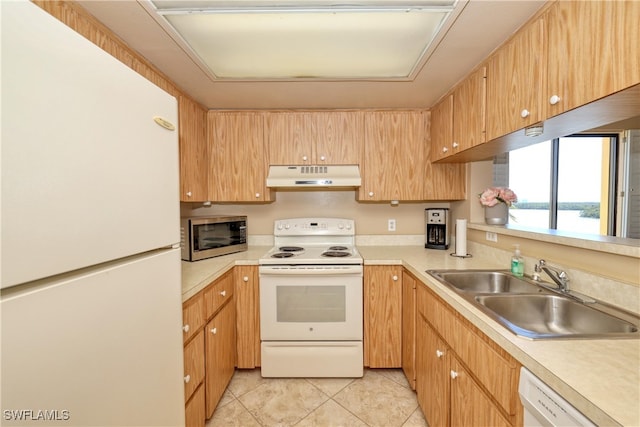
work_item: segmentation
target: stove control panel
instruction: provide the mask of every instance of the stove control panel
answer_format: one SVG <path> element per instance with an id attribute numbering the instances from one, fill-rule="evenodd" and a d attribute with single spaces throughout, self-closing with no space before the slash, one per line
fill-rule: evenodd
<path id="1" fill-rule="evenodd" d="M 293 218 L 275 221 L 274 232 L 275 235 L 355 235 L 355 227 L 354 220 L 339 218 Z"/>

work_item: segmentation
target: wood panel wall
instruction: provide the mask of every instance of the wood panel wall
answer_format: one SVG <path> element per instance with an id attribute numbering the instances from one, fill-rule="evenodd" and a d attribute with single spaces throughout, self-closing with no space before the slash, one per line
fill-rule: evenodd
<path id="1" fill-rule="evenodd" d="M 170 79 L 157 69 L 141 55 L 131 48 L 113 32 L 79 5 L 71 1 L 45 0 L 31 0 L 35 4 L 110 54 L 135 71 L 175 97 L 184 96 L 190 98 L 173 83 Z"/>

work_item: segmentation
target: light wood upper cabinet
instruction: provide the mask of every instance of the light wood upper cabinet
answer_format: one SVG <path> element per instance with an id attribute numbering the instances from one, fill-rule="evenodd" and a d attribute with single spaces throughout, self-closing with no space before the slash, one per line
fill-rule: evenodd
<path id="1" fill-rule="evenodd" d="M 423 173 L 426 144 L 426 127 L 427 113 L 420 111 L 373 111 L 364 113 L 365 142 L 363 151 L 364 155 L 361 165 L 361 171 L 363 182 L 358 195 L 359 201 L 424 200 L 423 187 Z"/>
<path id="2" fill-rule="evenodd" d="M 180 163 L 180 201 L 187 202 L 205 201 L 209 200 L 208 187 L 209 152 L 206 135 L 206 111 L 188 97 L 179 96 L 179 141 Z"/>
<path id="3" fill-rule="evenodd" d="M 402 366 L 402 266 L 365 266 L 364 274 L 364 365 L 373 368 L 398 368 Z"/>
<path id="4" fill-rule="evenodd" d="M 268 171 L 268 161 L 264 135 L 264 114 L 256 112 L 219 112 L 209 111 L 208 116 L 208 125 L 210 152 L 210 168 L 209 185 L 212 201 L 237 202 L 269 202 L 273 200 L 272 192 L 266 186 L 266 178 Z"/>
<path id="5" fill-rule="evenodd" d="M 320 165 L 359 164 L 362 143 L 362 116 L 360 112 L 272 112 L 267 115 L 265 131 L 269 149 L 269 159 L 271 165 Z"/>
<path id="6" fill-rule="evenodd" d="M 466 198 L 466 165 L 455 163 L 434 163 L 431 157 L 435 150 L 425 149 L 425 156 L 423 169 L 424 173 L 423 185 L 424 197 L 425 200 L 461 200 Z M 429 128 L 434 125 L 427 120 L 427 137 L 431 134 Z M 432 143 L 428 142 L 427 147 Z"/>
<path id="7" fill-rule="evenodd" d="M 320 112 L 314 113 L 313 125 L 316 145 L 315 156 L 317 164 L 340 165 L 352 165 L 360 163 L 361 153 L 363 141 L 363 113 L 355 111 Z"/>
<path id="8" fill-rule="evenodd" d="M 640 56 L 638 52 L 638 42 L 640 38 L 640 2 L 634 1 L 558 1 L 550 9 L 546 17 L 549 57 L 547 68 L 546 116 L 551 117 L 636 84 L 640 83 Z M 559 99 L 551 99 L 554 95 Z"/>
<path id="9" fill-rule="evenodd" d="M 312 114 L 308 112 L 272 112 L 267 114 L 266 118 L 265 129 L 266 140 L 268 145 L 269 163 L 275 165 L 291 165 L 314 164 L 315 156 L 315 146 L 313 138 Z"/>
<path id="10" fill-rule="evenodd" d="M 545 89 L 545 64 L 544 23 L 543 19 L 538 19 L 519 31 L 507 44 L 502 46 L 488 62 L 487 69 L 487 104 L 487 141 L 539 122 L 543 119 L 543 109 L 542 100 Z"/>
<path id="11" fill-rule="evenodd" d="M 453 95 L 451 94 L 440 101 L 431 111 L 431 152 L 431 160 L 435 161 L 439 160 L 459 151 L 459 145 L 456 144 L 455 151 L 453 145 L 453 122 L 454 118 L 453 105 Z"/>
<path id="12" fill-rule="evenodd" d="M 452 146 L 454 152 L 462 151 L 485 142 L 485 124 L 486 116 L 485 112 L 486 102 L 486 67 L 482 67 L 474 72 L 455 89 L 453 95 L 453 141 Z"/>

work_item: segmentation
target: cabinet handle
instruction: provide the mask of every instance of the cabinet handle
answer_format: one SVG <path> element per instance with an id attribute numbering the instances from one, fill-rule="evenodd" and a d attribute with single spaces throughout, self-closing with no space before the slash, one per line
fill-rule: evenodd
<path id="1" fill-rule="evenodd" d="M 393 275 L 392 278 L 393 281 L 397 281 L 398 280 L 398 276 L 397 275 Z"/>
<path id="2" fill-rule="evenodd" d="M 520 114 L 522 118 L 525 118 L 529 116 L 530 114 L 530 113 L 527 109 L 523 109 Z"/>
<path id="3" fill-rule="evenodd" d="M 183 326 L 182 329 L 185 333 L 188 333 L 190 329 L 190 328 L 189 324 L 187 324 Z"/>
<path id="4" fill-rule="evenodd" d="M 447 147 L 443 147 L 442 150 L 443 154 L 444 153 L 448 152 L 448 148 Z"/>
<path id="5" fill-rule="evenodd" d="M 216 329 L 215 327 L 211 329 L 211 333 L 215 335 L 216 333 L 217 335 L 217 327 Z"/>
<path id="6" fill-rule="evenodd" d="M 452 379 L 456 379 L 458 377 L 458 373 L 456 371 L 452 370 L 450 372 L 450 376 Z"/>
<path id="7" fill-rule="evenodd" d="M 191 197 L 192 195 L 192 191 L 191 193 L 190 191 L 186 193 L 187 198 L 188 197 Z"/>
<path id="8" fill-rule="evenodd" d="M 320 157 L 321 162 L 322 161 L 325 161 L 326 159 L 326 158 L 324 155 Z"/>
<path id="9" fill-rule="evenodd" d="M 255 197 L 258 198 L 262 197 L 261 196 L 261 193 L 257 192 L 256 194 L 255 192 Z"/>
<path id="10" fill-rule="evenodd" d="M 369 197 L 373 197 L 374 196 L 374 192 L 370 191 L 368 194 Z"/>
<path id="11" fill-rule="evenodd" d="M 459 147 L 459 143 L 455 142 L 453 142 L 452 146 L 453 148 L 457 148 Z"/>
<path id="12" fill-rule="evenodd" d="M 444 356 L 444 352 L 440 350 L 436 350 L 436 355 L 439 359 L 440 358 Z"/>
<path id="13" fill-rule="evenodd" d="M 244 282 L 248 282 L 249 280 L 248 276 L 244 276 L 243 279 Z"/>
<path id="14" fill-rule="evenodd" d="M 226 290 L 224 290 L 220 292 L 220 294 L 223 298 L 224 297 L 226 296 Z"/>
<path id="15" fill-rule="evenodd" d="M 549 103 L 552 105 L 556 105 L 561 99 L 560 97 L 556 95 L 552 95 L 549 99 Z"/>
<path id="16" fill-rule="evenodd" d="M 190 381 L 190 375 L 186 375 L 184 378 L 185 385 L 186 383 L 187 385 Z"/>
<path id="17" fill-rule="evenodd" d="M 307 161 L 308 159 L 308 157 L 307 156 L 303 156 L 302 160 L 303 158 L 303 161 Z"/>

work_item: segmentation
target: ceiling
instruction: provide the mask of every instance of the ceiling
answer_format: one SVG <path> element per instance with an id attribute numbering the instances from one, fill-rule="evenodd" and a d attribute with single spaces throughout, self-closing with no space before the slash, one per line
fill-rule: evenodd
<path id="1" fill-rule="evenodd" d="M 80 0 L 76 1 L 167 76 L 184 92 L 209 109 L 326 109 L 349 108 L 428 108 L 434 105 L 440 97 L 464 77 L 526 21 L 545 3 L 541 0 L 475 0 L 465 1 L 461 0 L 433 44 L 421 69 L 412 79 L 404 81 L 377 80 L 291 80 L 287 81 L 215 80 L 171 36 L 149 9 L 148 4 L 132 0 L 117 1 L 105 0 Z"/>

